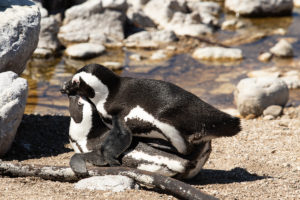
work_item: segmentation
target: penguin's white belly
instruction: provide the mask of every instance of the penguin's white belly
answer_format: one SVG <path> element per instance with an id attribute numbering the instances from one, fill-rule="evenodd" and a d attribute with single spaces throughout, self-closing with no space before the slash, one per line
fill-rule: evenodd
<path id="1" fill-rule="evenodd" d="M 82 151 L 83 152 L 88 152 L 90 151 L 87 146 L 87 138 L 91 125 L 91 121 L 84 120 L 80 123 L 75 123 L 75 121 L 71 118 L 70 126 L 69 130 L 69 134 L 70 138 L 75 142 L 71 142 L 71 144 L 76 153 L 81 153 L 80 148 Z"/>
<path id="2" fill-rule="evenodd" d="M 172 144 L 180 153 L 184 153 L 187 151 L 187 147 L 184 139 L 181 135 L 179 131 L 173 126 L 169 124 L 160 121 L 153 116 L 149 113 L 145 111 L 142 107 L 138 106 L 137 106 L 131 110 L 125 118 L 124 117 L 125 122 L 129 120 L 130 119 L 136 119 L 144 121 L 152 124 L 163 132 L 164 136 L 168 138 Z"/>

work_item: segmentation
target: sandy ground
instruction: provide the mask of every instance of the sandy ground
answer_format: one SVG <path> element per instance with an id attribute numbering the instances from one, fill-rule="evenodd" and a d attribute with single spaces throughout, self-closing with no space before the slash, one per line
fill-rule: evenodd
<path id="1" fill-rule="evenodd" d="M 213 150 L 210 158 L 204 167 L 203 171 L 193 180 L 189 182 L 191 184 L 205 192 L 221 199 L 300 199 L 300 107 L 285 109 L 284 115 L 275 120 L 265 120 L 261 119 L 243 120 L 242 123 L 243 131 L 234 137 L 217 139 L 213 141 Z M 64 116 L 51 116 L 25 115 L 12 149 L 2 160 L 8 161 L 24 163 L 52 165 L 68 165 L 69 159 L 73 153 L 68 144 L 67 134 L 69 119 Z M 64 183 L 44 180 L 31 177 L 23 178 L 0 177 L 0 199 L 70 199 L 74 200 L 81 199 L 130 199 L 134 200 L 147 199 L 177 199 L 170 195 L 151 190 L 130 190 L 118 193 L 98 191 L 79 190 L 75 190 L 72 183 Z"/>

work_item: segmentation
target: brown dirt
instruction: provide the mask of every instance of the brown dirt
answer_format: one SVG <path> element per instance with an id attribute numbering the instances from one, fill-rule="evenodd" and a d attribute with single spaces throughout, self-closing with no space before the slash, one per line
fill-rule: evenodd
<path id="1" fill-rule="evenodd" d="M 234 137 L 217 139 L 213 141 L 213 150 L 210 158 L 203 170 L 194 180 L 190 181 L 194 186 L 204 191 L 221 199 L 300 199 L 300 107 L 285 109 L 285 114 L 281 117 L 275 120 L 265 120 L 261 119 L 243 120 L 243 131 Z M 6 161 L 35 164 L 56 165 L 68 165 L 69 159 L 73 151 L 69 148 L 67 135 L 69 119 L 65 116 L 53 116 L 25 115 L 24 117 L 11 151 L 2 159 Z M 131 190 L 118 193 L 98 191 L 79 190 L 75 190 L 72 183 L 64 183 L 44 180 L 30 177 L 24 178 L 20 178 L 0 177 L 0 199 L 70 199 L 74 200 L 81 199 L 130 199 L 134 200 L 143 199 L 177 199 L 170 195 L 159 193 L 158 191 L 144 190 Z"/>

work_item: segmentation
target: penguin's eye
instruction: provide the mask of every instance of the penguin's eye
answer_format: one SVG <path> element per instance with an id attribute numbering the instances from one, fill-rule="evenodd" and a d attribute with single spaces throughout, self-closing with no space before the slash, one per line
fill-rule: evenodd
<path id="1" fill-rule="evenodd" d="M 80 101 L 78 101 L 78 105 L 80 106 L 84 104 Z"/>

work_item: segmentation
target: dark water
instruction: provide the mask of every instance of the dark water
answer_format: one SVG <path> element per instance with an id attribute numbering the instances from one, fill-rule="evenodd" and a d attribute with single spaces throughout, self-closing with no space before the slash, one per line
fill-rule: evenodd
<path id="1" fill-rule="evenodd" d="M 82 66 L 88 63 L 101 63 L 107 61 L 112 61 L 122 63 L 125 68 L 117 73 L 123 76 L 129 76 L 143 78 L 150 78 L 168 81 L 172 82 L 195 94 L 209 103 L 219 108 L 234 108 L 233 97 L 233 90 L 240 79 L 247 77 L 247 73 L 260 69 L 266 69 L 274 67 L 281 71 L 295 70 L 300 71 L 300 20 L 299 9 L 295 9 L 293 15 L 289 17 L 269 18 L 241 19 L 246 25 L 245 31 L 218 31 L 213 37 L 217 42 L 230 46 L 239 48 L 243 50 L 244 59 L 240 62 L 231 63 L 203 62 L 193 59 L 191 56 L 192 51 L 182 52 L 171 57 L 165 61 L 144 61 L 140 62 L 134 61 L 129 61 L 128 56 L 134 50 L 109 50 L 107 55 L 90 60 L 81 61 L 68 59 L 64 57 L 55 59 L 45 60 L 34 59 L 29 62 L 27 67 L 22 76 L 28 80 L 29 84 L 29 95 L 25 113 L 58 114 L 68 114 L 67 108 L 68 104 L 67 97 L 60 94 L 59 90 L 63 82 L 69 80 L 76 71 Z M 290 59 L 273 59 L 269 63 L 264 63 L 257 60 L 258 55 L 262 52 L 268 51 L 280 38 L 287 38 L 293 42 L 294 57 Z M 300 90 L 291 90 L 290 97 L 290 103 L 296 105 L 300 105 Z M 223 16 L 224 19 L 229 18 L 234 16 Z M 287 35 L 279 35 L 284 31 Z M 147 54 L 153 53 L 142 50 Z"/>

